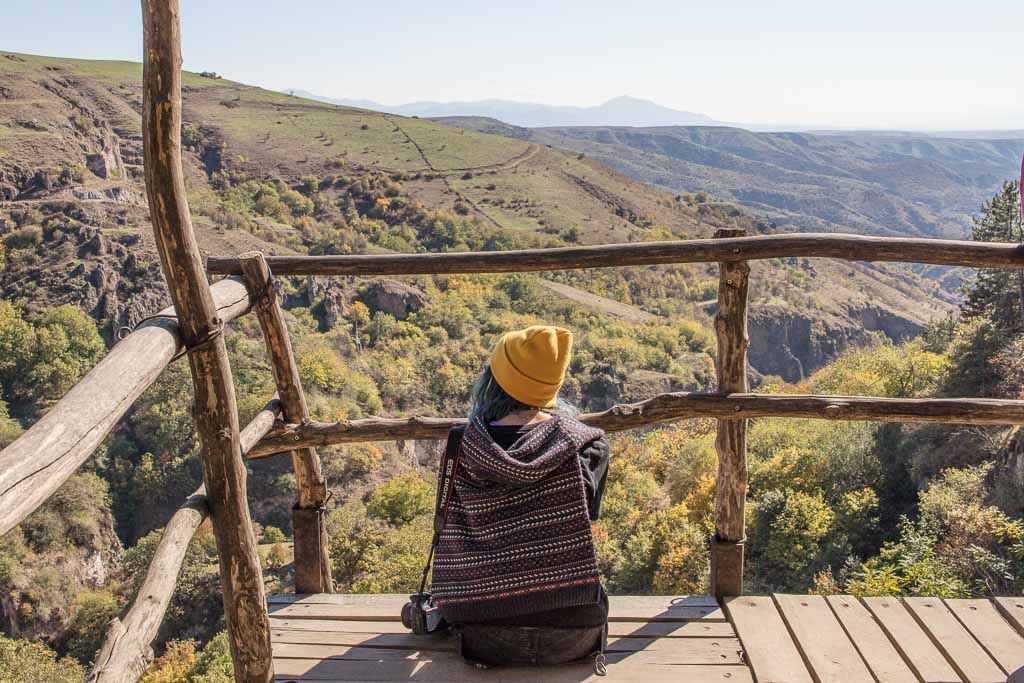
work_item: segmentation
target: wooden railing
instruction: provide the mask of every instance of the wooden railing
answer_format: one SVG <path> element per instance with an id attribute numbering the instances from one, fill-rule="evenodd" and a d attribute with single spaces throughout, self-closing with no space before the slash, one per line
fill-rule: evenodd
<path id="1" fill-rule="evenodd" d="M 724 238 L 501 251 L 366 255 L 290 256 L 268 256 L 267 263 L 276 275 L 369 275 L 470 274 L 543 271 L 683 263 L 734 262 L 792 257 L 822 257 L 861 261 L 878 261 L 960 266 L 976 268 L 1024 269 L 1024 246 L 1018 244 L 869 236 L 848 234 L 814 233 L 742 236 L 730 231 Z M 241 263 L 238 257 L 211 257 L 206 262 L 210 274 L 241 274 Z"/>
<path id="2" fill-rule="evenodd" d="M 712 590 L 717 597 L 742 593 L 747 419 L 765 417 L 983 424 L 1024 424 L 1024 401 L 983 399 L 901 399 L 747 393 L 747 289 L 750 260 L 799 256 L 1024 269 L 1024 248 L 1020 245 L 838 235 L 773 235 L 748 237 L 735 230 L 720 230 L 713 239 L 501 252 L 318 257 L 245 255 L 210 259 L 204 272 L 191 224 L 181 170 L 180 34 L 177 0 L 142 0 L 145 44 L 143 123 L 147 196 L 164 273 L 174 305 L 124 339 L 36 424 L 0 453 L 0 534 L 7 532 L 43 503 L 86 460 L 143 391 L 180 352 L 187 351 L 194 384 L 197 431 L 201 439 L 204 483 L 169 521 L 136 601 L 123 618 L 112 622 L 89 681 L 136 681 L 152 657 L 150 647 L 172 595 L 187 544 L 203 519 L 211 518 L 217 542 L 225 613 L 237 681 L 262 683 L 273 679 L 268 616 L 256 543 L 247 503 L 244 458 L 291 452 L 298 492 L 293 518 L 297 593 L 333 591 L 323 518 L 327 492 L 315 447 L 338 443 L 395 439 L 442 439 L 461 418 L 374 418 L 324 423 L 310 421 L 271 275 L 380 275 L 511 272 L 718 261 L 720 275 L 718 312 L 715 318 L 717 393 L 671 393 L 581 417 L 611 433 L 700 416 L 718 419 L 716 449 L 719 459 L 712 552 Z M 254 308 L 259 318 L 279 395 L 240 433 L 223 326 Z M 240 275 L 208 285 L 207 274 Z"/>

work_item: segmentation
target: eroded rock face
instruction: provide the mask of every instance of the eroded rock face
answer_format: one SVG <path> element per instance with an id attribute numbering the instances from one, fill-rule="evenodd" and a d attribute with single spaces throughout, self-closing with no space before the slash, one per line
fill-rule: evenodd
<path id="1" fill-rule="evenodd" d="M 285 297 L 284 307 L 303 306 L 311 308 L 317 317 L 322 329 L 327 330 L 335 328 L 348 312 L 347 302 L 349 297 L 348 278 L 338 278 L 315 276 L 308 276 L 300 287 L 296 294 Z"/>
<path id="2" fill-rule="evenodd" d="M 20 301 L 30 310 L 41 310 L 55 305 L 72 304 L 80 308 L 98 321 L 103 334 L 111 341 L 118 327 L 132 324 L 168 305 L 168 298 L 156 255 L 128 247 L 139 241 L 136 235 L 120 235 L 114 238 L 100 227 L 72 223 L 64 225 L 54 225 L 44 229 L 41 242 L 33 253 L 23 253 L 0 272 L 0 297 Z M 90 218 L 83 212 L 77 211 L 79 218 Z M 35 287 L 25 287 L 30 281 Z"/>
<path id="3" fill-rule="evenodd" d="M 750 340 L 749 357 L 750 365 L 763 375 L 777 375 L 789 382 L 799 381 L 833 360 L 848 349 L 866 345 L 884 336 L 898 343 L 923 333 L 924 329 L 922 325 L 880 307 L 872 307 L 849 310 L 845 319 L 832 316 L 813 319 L 798 313 L 766 307 L 751 311 L 749 322 Z"/>
<path id="4" fill-rule="evenodd" d="M 362 288 L 356 298 L 367 306 L 371 314 L 380 311 L 388 314 L 399 320 L 407 318 L 409 314 L 423 308 L 427 301 L 426 293 L 415 287 L 395 280 L 385 279 L 378 279 L 369 282 Z"/>

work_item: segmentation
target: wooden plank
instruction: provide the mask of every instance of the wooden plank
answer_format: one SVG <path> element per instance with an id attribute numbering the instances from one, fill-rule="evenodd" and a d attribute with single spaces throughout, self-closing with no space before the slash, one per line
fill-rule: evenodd
<path id="1" fill-rule="evenodd" d="M 654 638 L 621 637 L 608 639 L 607 652 L 656 652 L 677 657 L 680 664 L 739 664 L 744 662 L 742 646 L 739 640 L 735 638 L 718 639 L 708 638 Z"/>
<path id="2" fill-rule="evenodd" d="M 698 596 L 609 596 L 609 621 L 685 621 L 724 622 L 726 619 L 717 602 L 712 596 L 702 595 Z"/>
<path id="3" fill-rule="evenodd" d="M 879 683 L 915 683 L 919 680 L 903 659 L 869 611 L 854 596 L 827 596 L 826 600 L 851 640 Z"/>
<path id="4" fill-rule="evenodd" d="M 358 634 L 395 634 L 412 633 L 409 629 L 402 625 L 400 621 L 330 620 L 304 619 L 293 619 L 279 617 L 272 612 L 270 616 L 271 631 L 332 632 Z"/>
<path id="5" fill-rule="evenodd" d="M 742 419 L 774 416 L 778 417 L 907 423 L 1024 424 L 1024 401 L 1000 399 L 906 399 L 848 396 L 745 394 L 723 394 L 702 392 L 673 392 L 631 404 L 617 405 L 603 412 L 581 415 L 581 421 L 611 433 L 690 418 Z M 410 416 L 398 418 L 370 418 L 283 425 L 271 433 L 255 448 L 251 457 L 267 457 L 296 447 L 321 446 L 344 443 L 395 440 L 445 440 L 451 427 L 466 424 L 464 418 Z"/>
<path id="6" fill-rule="evenodd" d="M 984 599 L 948 599 L 944 601 L 949 609 L 982 646 L 992 659 L 996 661 L 1007 675 L 1024 668 L 1024 637 L 1015 630 L 999 612 L 993 603 Z"/>
<path id="7" fill-rule="evenodd" d="M 795 595 L 775 594 L 774 599 L 801 653 L 817 683 L 845 683 L 851 681 L 872 681 L 872 676 L 865 663 L 823 597 L 818 595 Z"/>
<path id="8" fill-rule="evenodd" d="M 1024 598 L 1020 597 L 998 597 L 993 599 L 998 609 L 1019 634 L 1024 635 Z"/>
<path id="9" fill-rule="evenodd" d="M 642 681 L 646 683 L 679 683 L 684 680 L 705 683 L 754 683 L 747 666 L 691 665 L 659 665 L 640 660 L 638 655 L 613 655 L 608 656 L 608 677 L 594 675 L 590 662 L 554 667 L 477 669 L 455 657 L 399 661 L 384 661 L 374 662 L 338 659 L 274 659 L 278 681 L 327 681 L 364 682 L 413 680 L 428 683 L 522 683 L 526 680 L 542 683 L 604 683 L 608 681 Z"/>
<path id="10" fill-rule="evenodd" d="M 268 600 L 271 612 L 276 618 L 366 620 L 399 619 L 401 607 L 407 602 L 409 596 L 402 594 L 359 595 L 355 594 L 315 594 L 311 595 L 272 595 Z M 611 596 L 609 600 L 610 606 L 610 620 L 621 621 L 684 621 L 725 622 L 725 616 L 712 596 Z"/>
<path id="11" fill-rule="evenodd" d="M 734 638 L 736 635 L 732 625 L 727 622 L 681 621 L 665 622 L 627 621 L 614 621 L 609 623 L 609 637 L 682 638 L 704 637 L 709 638 Z M 362 634 L 394 634 L 411 633 L 398 621 L 357 621 L 278 618 L 271 614 L 271 625 L 272 633 L 290 631 Z"/>
<path id="12" fill-rule="evenodd" d="M 388 602 L 380 602 L 347 606 L 316 602 L 274 603 L 270 604 L 270 612 L 276 618 L 301 619 L 375 620 L 399 620 L 401 606 L 407 599 L 407 595 L 400 603 Z M 643 604 L 633 605 L 626 601 L 619 608 L 612 607 L 612 620 L 641 621 L 724 621 L 725 617 L 718 606 L 661 603 L 656 607 Z"/>
<path id="13" fill-rule="evenodd" d="M 336 605 L 346 608 L 339 613 L 352 608 L 364 606 L 387 606 L 390 610 L 396 606 L 400 609 L 409 599 L 409 595 L 402 593 L 387 594 L 327 593 L 297 593 L 295 594 L 272 594 L 267 596 L 267 604 L 317 604 Z M 400 614 L 396 613 L 395 618 L 399 618 Z"/>
<path id="14" fill-rule="evenodd" d="M 326 483 L 322 473 L 320 459 L 313 447 L 290 450 L 296 481 L 297 498 L 292 513 L 293 521 L 295 588 L 298 593 L 334 593 L 325 521 Z M 262 331 L 272 371 L 286 422 L 301 423 L 310 417 L 284 317 L 277 300 L 270 271 L 261 252 L 246 252 L 240 256 L 244 275 Z"/>
<path id="15" fill-rule="evenodd" d="M 735 638 L 736 634 L 731 624 L 725 621 L 719 622 L 697 621 L 654 622 L 648 621 L 609 621 L 609 637 L 629 637 L 688 638 L 700 637 L 717 638 Z"/>
<path id="16" fill-rule="evenodd" d="M 897 598 L 885 597 L 864 597 L 863 602 L 918 677 L 925 683 L 960 683 L 961 679 L 949 664 L 944 656 L 936 647 L 926 633 Z"/>
<path id="17" fill-rule="evenodd" d="M 718 419 L 715 444 L 718 462 L 714 519 L 715 533 L 711 545 L 711 592 L 718 598 L 742 595 L 745 533 L 744 514 L 748 476 L 746 439 L 747 419 Z M 747 302 L 750 268 L 746 261 L 719 262 L 720 279 L 718 291 L 718 310 L 714 318 L 717 346 L 715 362 L 717 390 L 720 394 L 746 393 L 748 389 L 747 374 L 747 352 L 749 345 Z M 724 228 L 716 231 L 715 239 L 738 238 L 745 235 L 745 229 Z"/>
<path id="18" fill-rule="evenodd" d="M 456 647 L 455 639 L 446 633 L 419 635 L 412 633 L 407 630 L 403 633 L 360 633 L 331 631 L 287 630 L 278 629 L 271 625 L 271 635 L 275 656 L 279 656 L 280 651 L 279 646 L 283 644 L 305 644 L 331 646 L 400 649 L 422 651 L 454 651 Z"/>
<path id="19" fill-rule="evenodd" d="M 969 683 L 1005 683 L 1006 675 L 948 609 L 939 598 L 927 597 L 910 597 L 903 600 L 908 609 L 917 621 L 928 633 L 932 640 L 963 679 Z"/>
<path id="20" fill-rule="evenodd" d="M 608 655 L 631 653 L 635 662 L 679 665 L 743 665 L 742 653 L 738 641 L 719 641 L 712 639 L 667 639 L 663 642 L 658 639 L 643 639 L 642 643 L 631 639 L 624 639 L 609 644 Z M 399 660 L 421 656 L 435 658 L 445 651 L 454 651 L 454 648 L 423 650 L 408 647 L 390 648 L 379 646 L 370 647 L 320 643 L 275 641 L 273 647 L 274 659 L 290 658 L 311 659 L 359 659 L 371 661 Z"/>
<path id="21" fill-rule="evenodd" d="M 349 620 L 382 621 L 399 621 L 400 612 L 391 607 L 384 605 L 368 605 L 358 610 L 341 610 L 339 606 L 320 603 L 298 603 L 296 604 L 270 604 L 269 609 L 270 614 L 276 618 L 299 619 Z"/>
<path id="22" fill-rule="evenodd" d="M 705 263 L 795 257 L 822 257 L 861 261 L 884 261 L 986 268 L 1024 268 L 1024 249 L 1018 243 L 999 243 L 826 233 L 793 234 L 621 244 L 614 244 L 506 251 L 412 254 L 298 256 L 270 256 L 267 262 L 277 275 L 395 275 L 521 272 L 679 263 Z M 240 274 L 241 268 L 238 258 L 210 256 L 207 265 L 210 274 Z"/>
<path id="23" fill-rule="evenodd" d="M 969 683 L 985 683 L 1005 680 L 1005 675 L 998 666 L 939 598 L 925 597 L 912 597 L 902 599 L 908 610 L 961 677 Z"/>
<path id="24" fill-rule="evenodd" d="M 319 631 L 278 630 L 272 626 L 271 632 L 275 656 L 286 656 L 280 645 L 315 645 L 327 647 L 352 647 L 400 649 L 422 651 L 455 651 L 455 639 L 444 633 L 421 635 L 410 633 L 350 633 L 331 631 Z M 729 663 L 742 663 L 740 641 L 734 638 L 663 638 L 641 637 L 613 637 L 608 639 L 608 652 L 630 652 L 645 651 L 671 653 L 686 659 L 686 663 L 724 664 Z"/>
<path id="25" fill-rule="evenodd" d="M 195 424 L 202 446 L 203 472 L 217 548 L 227 630 L 237 682 L 263 683 L 273 678 L 268 618 L 260 561 L 246 496 L 246 469 L 242 458 L 233 379 L 222 332 L 224 323 L 218 316 L 190 218 L 181 157 L 181 52 L 179 0 L 142 0 L 144 44 L 142 127 L 146 192 L 157 250 L 178 320 L 193 379 Z"/>
<path id="26" fill-rule="evenodd" d="M 155 318 L 144 323 L 122 340 L 65 395 L 22 435 L 0 452 L 0 535 L 5 534 L 41 505 L 86 461 L 134 402 L 154 381 L 182 348 L 177 322 L 171 318 Z M 249 310 L 249 299 L 243 283 L 237 277 L 217 282 L 211 290 L 218 317 L 228 323 Z M 170 307 L 160 310 L 161 315 L 173 316 L 174 309 Z"/>
<path id="27" fill-rule="evenodd" d="M 725 609 L 743 646 L 749 664 L 758 683 L 811 683 L 812 679 L 772 599 L 766 596 L 742 596 L 725 599 Z"/>

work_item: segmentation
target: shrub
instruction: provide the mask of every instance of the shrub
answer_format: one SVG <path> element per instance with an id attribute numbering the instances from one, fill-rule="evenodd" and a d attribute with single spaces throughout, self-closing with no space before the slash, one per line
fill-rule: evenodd
<path id="1" fill-rule="evenodd" d="M 181 683 L 189 680 L 189 676 L 196 663 L 197 656 L 195 644 L 192 640 L 176 640 L 169 642 L 164 653 L 149 666 L 141 678 L 139 683 Z"/>
<path id="2" fill-rule="evenodd" d="M 42 243 L 43 239 L 42 228 L 38 226 L 27 226 L 18 229 L 8 234 L 4 239 L 4 243 L 7 248 L 11 250 L 24 249 L 33 249 Z"/>
<path id="3" fill-rule="evenodd" d="M 812 494 L 799 491 L 791 491 L 787 495 L 780 511 L 771 523 L 771 530 L 762 551 L 763 565 L 772 581 L 788 589 L 796 590 L 803 588 L 807 579 L 815 573 L 815 567 L 822 563 L 825 542 L 828 538 L 835 514 L 828 506 L 820 493 Z"/>
<path id="4" fill-rule="evenodd" d="M 267 555 L 266 565 L 268 569 L 273 570 L 279 569 L 285 566 L 291 559 L 287 549 L 283 543 L 278 542 L 272 545 Z"/>
<path id="5" fill-rule="evenodd" d="M 235 681 L 233 665 L 227 633 L 222 631 L 213 638 L 203 649 L 198 657 L 190 679 L 190 683 L 231 683 Z"/>
<path id="6" fill-rule="evenodd" d="M 304 385 L 314 387 L 324 392 L 338 394 L 345 387 L 348 370 L 344 362 L 337 353 L 326 347 L 319 347 L 299 357 L 298 365 L 301 379 Z"/>
<path id="7" fill-rule="evenodd" d="M 280 194 L 280 199 L 283 204 L 287 206 L 293 216 L 305 216 L 313 213 L 314 205 L 313 201 L 294 190 L 288 189 Z"/>
<path id="8" fill-rule="evenodd" d="M 58 659 L 57 654 L 41 643 L 16 640 L 0 635 L 0 683 L 25 683 L 31 681 L 51 683 L 81 683 L 85 676 L 85 671 L 79 663 L 69 658 Z"/>
<path id="9" fill-rule="evenodd" d="M 103 641 L 107 624 L 121 611 L 118 601 L 110 591 L 100 590 L 80 594 L 75 598 L 68 630 L 68 653 L 84 665 L 91 664 Z"/>
<path id="10" fill-rule="evenodd" d="M 286 540 L 285 534 L 278 528 L 274 526 L 265 526 L 263 530 L 263 540 L 269 543 L 280 543 Z"/>
<path id="11" fill-rule="evenodd" d="M 408 523 L 416 517 L 433 510 L 434 494 L 433 486 L 427 482 L 415 471 L 408 471 L 379 486 L 373 491 L 367 504 L 367 514 L 386 521 L 393 525 L 400 526 Z"/>

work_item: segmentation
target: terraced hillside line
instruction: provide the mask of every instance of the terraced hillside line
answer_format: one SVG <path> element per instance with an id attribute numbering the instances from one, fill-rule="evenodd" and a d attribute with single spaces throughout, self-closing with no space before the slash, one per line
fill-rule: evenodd
<path id="1" fill-rule="evenodd" d="M 426 168 L 433 172 L 438 172 L 417 141 L 410 136 L 406 130 L 396 121 L 390 116 L 386 114 L 381 114 L 382 118 L 395 126 L 396 130 L 402 134 L 409 143 L 413 145 L 426 165 Z M 448 184 L 446 180 L 442 177 L 442 179 L 448 189 L 452 189 Z"/>
<path id="2" fill-rule="evenodd" d="M 453 168 L 438 172 L 450 174 L 464 173 L 465 172 L 484 173 L 492 171 L 512 171 L 522 164 L 531 159 L 539 152 L 540 147 L 532 143 L 529 143 L 526 150 L 504 161 L 493 164 L 479 166 L 455 168 Z"/>
<path id="3" fill-rule="evenodd" d="M 478 204 L 456 190 L 452 188 L 446 176 L 445 172 L 440 171 L 434 166 L 417 141 L 396 121 L 390 115 L 382 114 L 383 118 L 394 125 L 396 129 L 405 137 L 407 141 L 413 145 L 423 160 L 427 165 L 428 169 L 440 179 L 445 186 L 449 193 L 455 194 L 462 201 L 472 207 L 474 211 L 488 220 L 491 224 L 500 229 L 505 229 L 503 225 L 486 212 L 482 210 Z"/>
<path id="4" fill-rule="evenodd" d="M 638 307 L 588 292 L 564 283 L 540 278 L 538 282 L 547 289 L 570 301 L 620 319 L 630 323 L 639 324 L 651 323 L 660 320 L 659 316 L 653 314 Z"/>
<path id="5" fill-rule="evenodd" d="M 611 208 L 625 221 L 637 227 L 645 227 L 636 222 L 643 212 L 637 207 L 628 205 L 623 198 L 581 177 L 565 171 L 561 171 L 562 175 L 574 183 L 587 194 Z"/>

